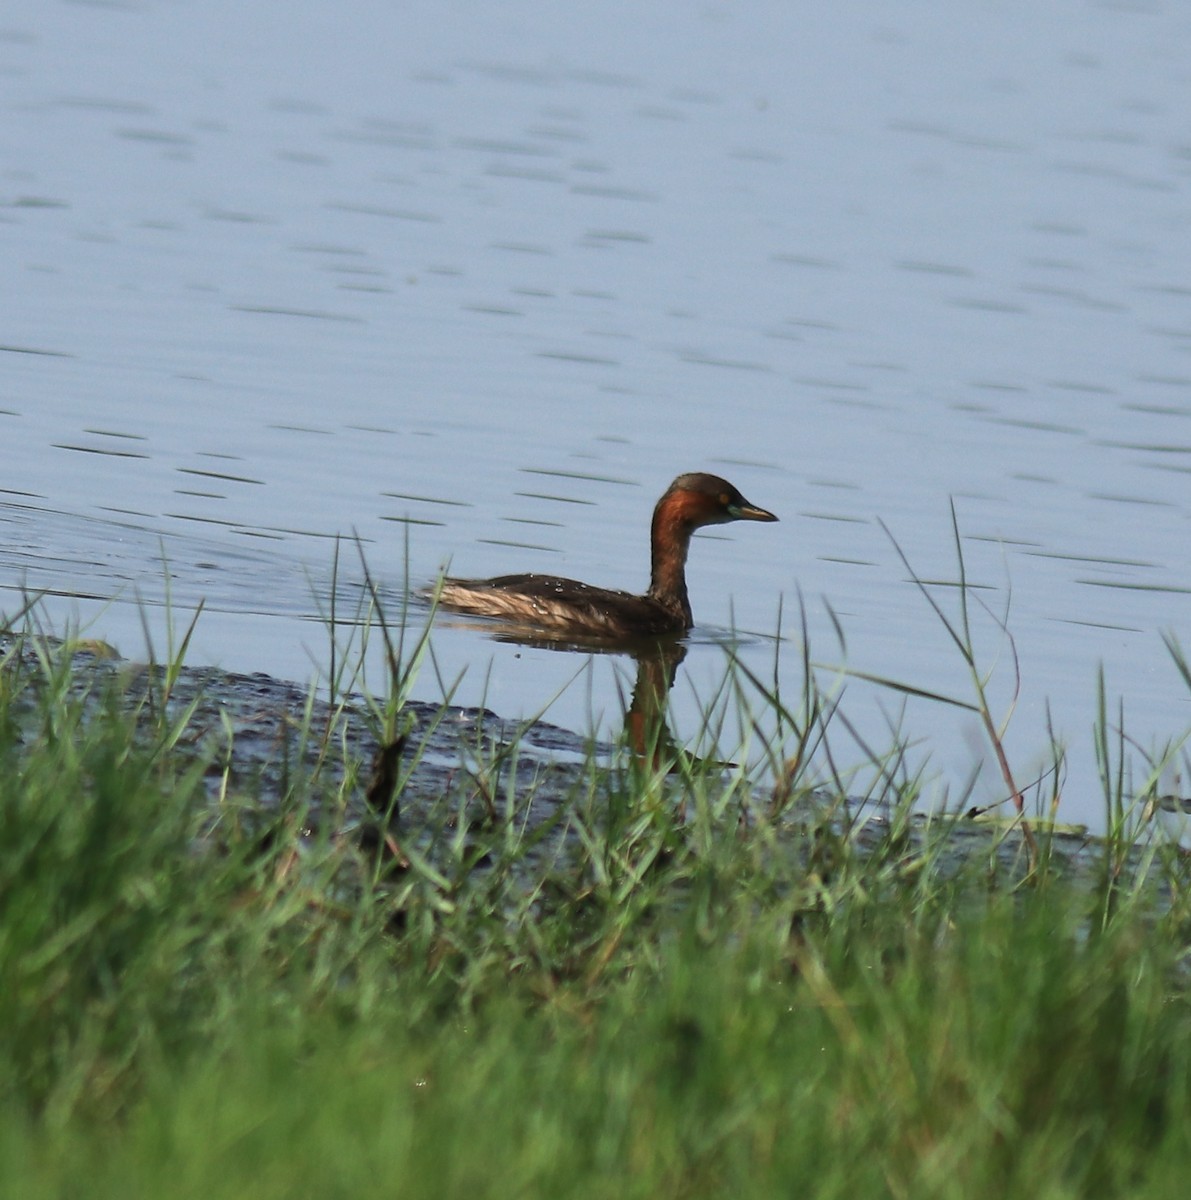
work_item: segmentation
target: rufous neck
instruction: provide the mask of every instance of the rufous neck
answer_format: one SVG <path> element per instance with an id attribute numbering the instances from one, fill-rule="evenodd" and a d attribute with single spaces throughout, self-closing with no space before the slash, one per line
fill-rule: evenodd
<path id="1" fill-rule="evenodd" d="M 685 579 L 685 568 L 692 528 L 690 524 L 674 506 L 667 505 L 664 501 L 655 508 L 651 529 L 651 580 L 648 596 L 671 611 L 682 616 L 685 624 L 690 627 L 692 620 Z"/>

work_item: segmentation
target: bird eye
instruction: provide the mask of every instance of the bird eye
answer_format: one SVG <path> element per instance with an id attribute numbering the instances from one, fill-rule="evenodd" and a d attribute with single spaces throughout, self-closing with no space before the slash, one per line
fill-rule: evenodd
<path id="1" fill-rule="evenodd" d="M 719 502 L 721 506 L 727 508 L 730 504 L 730 496 L 724 492 L 719 495 Z"/>

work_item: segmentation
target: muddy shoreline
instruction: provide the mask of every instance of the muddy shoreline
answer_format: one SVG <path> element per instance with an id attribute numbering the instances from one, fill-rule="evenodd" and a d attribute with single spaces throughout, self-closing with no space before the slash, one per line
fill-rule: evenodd
<path id="1" fill-rule="evenodd" d="M 335 706 L 310 694 L 307 688 L 260 673 L 246 674 L 209 667 L 166 668 L 122 659 L 106 646 L 82 643 L 70 653 L 70 695 L 98 706 L 115 691 L 121 706 L 154 719 L 185 724 L 175 746 L 181 755 L 206 762 L 204 781 L 210 803 L 254 809 L 265 823 L 285 805 L 301 808 L 305 833 L 357 836 L 375 830 L 380 816 L 365 799 L 380 745 L 378 713 L 363 695 L 351 695 Z M 410 699 L 400 710 L 399 804 L 392 831 L 427 846 L 445 830 L 512 817 L 527 831 L 548 826 L 552 835 L 539 852 L 556 854 L 574 835 L 564 808 L 592 795 L 594 774 L 622 771 L 619 748 L 550 724 L 507 721 L 488 709 L 435 705 Z M 982 858 L 992 874 L 1020 877 L 1026 868 L 1022 837 L 1003 822 L 958 821 L 950 825 L 947 855 L 935 864 L 947 874 Z M 1105 867 L 1105 841 L 1082 830 L 1048 830 L 1044 842 L 1054 864 L 1078 877 L 1101 878 Z M 829 798 L 811 795 L 784 811 L 776 825 L 796 860 L 806 853 L 803 834 L 821 819 Z M 35 690 L 43 664 L 34 640 L 0 636 L 0 652 L 6 672 L 21 671 Z M 855 833 L 860 847 L 875 847 L 890 837 L 890 814 L 869 803 Z M 924 813 L 912 819 L 901 833 L 908 858 L 922 847 L 934 822 Z M 17 691 L 13 713 L 23 738 L 35 737 L 33 698 Z M 757 788 L 750 806 L 738 805 L 732 826 L 746 825 L 769 809 L 770 794 Z M 1147 869 L 1153 848 L 1138 844 L 1120 865 L 1127 877 Z M 836 828 L 855 820 L 855 812 L 835 802 Z"/>

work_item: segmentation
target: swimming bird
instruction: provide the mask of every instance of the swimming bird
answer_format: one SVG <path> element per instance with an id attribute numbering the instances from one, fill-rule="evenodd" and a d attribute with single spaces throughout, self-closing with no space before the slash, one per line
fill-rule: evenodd
<path id="1" fill-rule="evenodd" d="M 712 474 L 697 472 L 678 475 L 657 502 L 651 522 L 651 578 L 644 595 L 597 587 L 571 579 L 535 574 L 506 575 L 484 580 L 445 578 L 437 597 L 445 609 L 495 618 L 522 628 L 539 629 L 554 635 L 616 640 L 685 633 L 693 622 L 684 573 L 692 533 L 705 526 L 741 520 L 768 522 L 779 520 L 774 514 L 751 503 L 729 481 Z"/>

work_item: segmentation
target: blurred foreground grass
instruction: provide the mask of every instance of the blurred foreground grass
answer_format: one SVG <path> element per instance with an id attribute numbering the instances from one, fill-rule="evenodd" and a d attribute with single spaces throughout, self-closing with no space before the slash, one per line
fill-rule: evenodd
<path id="1" fill-rule="evenodd" d="M 1123 846 L 1109 842 L 1088 851 L 1103 868 L 1074 877 L 1043 852 L 1034 869 L 992 847 L 955 863 L 947 822 L 910 837 L 907 811 L 896 804 L 862 836 L 827 804 L 744 813 L 724 773 L 667 775 L 589 764 L 558 820 L 570 831 L 548 854 L 527 820 L 535 797 L 517 791 L 454 807 L 431 831 L 350 821 L 347 800 L 367 766 L 342 764 L 336 821 L 310 819 L 318 788 L 296 771 L 282 800 L 266 809 L 219 778 L 217 749 L 187 744 L 191 711 L 159 690 L 83 683 L 68 647 L 7 645 L 0 674 L 0 1196 L 37 1197 L 771 1197 L 1183 1196 L 1191 1157 L 1191 1009 L 1187 994 L 1188 862 L 1171 847 L 1126 875 Z"/>

